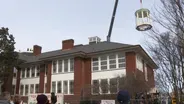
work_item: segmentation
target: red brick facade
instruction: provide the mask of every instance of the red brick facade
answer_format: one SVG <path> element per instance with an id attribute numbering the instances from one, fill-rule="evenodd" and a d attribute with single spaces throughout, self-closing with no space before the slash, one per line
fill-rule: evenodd
<path id="1" fill-rule="evenodd" d="M 40 72 L 39 85 L 39 93 L 44 93 L 44 89 L 45 81 L 45 72 L 44 68 L 45 70 L 45 65 L 41 65 L 41 66 L 40 70 L 41 68 Z"/>
<path id="2" fill-rule="evenodd" d="M 127 75 L 132 73 L 133 72 L 137 71 L 136 70 L 136 53 L 134 52 L 126 52 L 126 57 L 125 55 L 126 59 L 126 73 Z"/>
<path id="3" fill-rule="evenodd" d="M 52 68 L 52 62 L 48 62 L 47 66 L 48 64 L 47 75 L 47 82 L 46 89 L 46 93 L 50 93 L 51 91 L 51 82 Z"/>

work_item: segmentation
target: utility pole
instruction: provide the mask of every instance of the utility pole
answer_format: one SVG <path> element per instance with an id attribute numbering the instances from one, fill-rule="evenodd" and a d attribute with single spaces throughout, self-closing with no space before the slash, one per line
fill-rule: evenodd
<path id="1" fill-rule="evenodd" d="M 108 42 L 110 42 L 111 35 L 114 22 L 115 17 L 118 4 L 118 1 L 120 0 L 115 0 L 115 3 L 113 12 L 110 25 L 108 34 L 107 39 Z"/>

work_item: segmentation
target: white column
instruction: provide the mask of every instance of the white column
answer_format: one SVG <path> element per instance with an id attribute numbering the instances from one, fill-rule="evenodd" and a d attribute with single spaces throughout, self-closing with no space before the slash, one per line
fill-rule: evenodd
<path id="1" fill-rule="evenodd" d="M 101 79 L 99 79 L 99 93 L 102 94 L 101 83 Z"/>
<path id="2" fill-rule="evenodd" d="M 25 78 L 27 78 L 27 68 L 25 68 Z"/>
<path id="3" fill-rule="evenodd" d="M 64 60 L 62 60 L 62 73 L 64 73 Z"/>
<path id="4" fill-rule="evenodd" d="M 66 94 L 70 94 L 70 88 L 69 90 L 70 86 L 70 84 L 69 86 L 70 82 L 69 84 L 70 80 L 66 81 L 68 82 L 68 87 L 67 85 L 68 89 L 68 93 Z"/>
<path id="5" fill-rule="evenodd" d="M 59 60 L 57 60 L 56 63 L 56 73 L 58 73 L 59 65 Z"/>
<path id="6" fill-rule="evenodd" d="M 107 57 L 107 70 L 111 69 L 110 68 L 109 63 L 109 54 Z"/>
<path id="7" fill-rule="evenodd" d="M 25 85 L 23 85 L 23 97 L 25 94 Z"/>
<path id="8" fill-rule="evenodd" d="M 68 59 L 68 72 L 70 72 L 70 59 Z"/>
<path id="9" fill-rule="evenodd" d="M 61 87 L 62 85 L 61 93 L 65 92 L 63 90 L 63 81 L 61 81 Z"/>
<path id="10" fill-rule="evenodd" d="M 108 85 L 108 94 L 110 94 L 110 79 L 107 79 Z"/>
<path id="11" fill-rule="evenodd" d="M 116 58 L 116 68 L 119 68 L 118 55 L 119 54 L 115 54 Z"/>
<path id="12" fill-rule="evenodd" d="M 101 59 L 102 58 L 98 57 L 98 65 L 100 71 L 101 69 Z"/>

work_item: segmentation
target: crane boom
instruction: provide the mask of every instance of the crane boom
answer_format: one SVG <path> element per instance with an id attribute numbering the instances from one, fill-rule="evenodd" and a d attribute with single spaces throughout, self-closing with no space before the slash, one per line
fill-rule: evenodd
<path id="1" fill-rule="evenodd" d="M 118 1 L 120 0 L 115 0 L 115 3 L 113 12 L 110 25 L 108 34 L 107 39 L 108 42 L 110 42 L 111 35 L 114 22 L 115 17 L 118 4 Z"/>

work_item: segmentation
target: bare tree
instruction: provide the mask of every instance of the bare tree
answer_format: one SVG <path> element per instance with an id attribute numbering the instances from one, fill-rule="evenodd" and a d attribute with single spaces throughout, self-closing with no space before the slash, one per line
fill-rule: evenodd
<path id="1" fill-rule="evenodd" d="M 184 6 L 184 1 L 182 0 L 160 0 L 161 4 L 161 6 L 156 5 L 158 6 L 155 7 L 155 11 L 153 14 L 154 27 L 149 33 L 149 37 L 151 37 L 151 41 L 149 41 L 148 47 L 154 59 L 159 67 L 156 74 L 156 83 L 157 87 L 163 91 L 168 93 L 172 91 L 173 91 L 177 101 L 177 104 L 181 102 L 182 102 L 182 94 L 183 94 L 182 90 L 183 86 L 184 70 L 184 56 L 184 12 L 183 14 Z"/>

